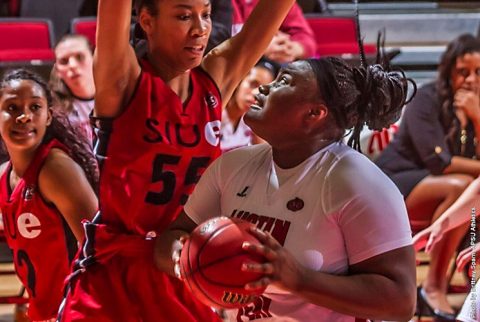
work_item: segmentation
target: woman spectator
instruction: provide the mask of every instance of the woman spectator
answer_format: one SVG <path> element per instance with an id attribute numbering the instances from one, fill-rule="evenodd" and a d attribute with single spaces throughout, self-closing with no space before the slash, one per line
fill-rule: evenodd
<path id="1" fill-rule="evenodd" d="M 436 81 L 422 87 L 415 98 L 406 109 L 398 133 L 376 161 L 377 165 L 393 180 L 403 194 L 410 217 L 432 223 L 456 201 L 470 184 L 480 173 L 480 162 L 474 159 L 480 158 L 480 145 L 477 145 L 477 138 L 480 134 L 480 40 L 470 34 L 464 34 L 452 41 L 443 55 L 438 70 L 438 77 Z M 430 266 L 426 278 L 418 292 L 418 302 L 430 313 L 439 318 L 455 321 L 454 310 L 448 302 L 446 296 L 448 284 L 447 271 L 452 257 L 466 231 L 465 225 L 452 230 L 432 248 Z"/>

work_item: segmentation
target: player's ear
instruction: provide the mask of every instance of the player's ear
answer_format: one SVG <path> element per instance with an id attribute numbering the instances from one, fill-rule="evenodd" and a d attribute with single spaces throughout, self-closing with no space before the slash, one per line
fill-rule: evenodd
<path id="1" fill-rule="evenodd" d="M 326 105 L 323 103 L 318 103 L 313 105 L 312 105 L 308 111 L 307 119 L 309 119 L 312 121 L 316 121 L 325 119 L 329 113 L 328 114 L 328 109 Z"/>
<path id="2" fill-rule="evenodd" d="M 150 13 L 147 8 L 142 8 L 138 16 L 138 22 L 141 28 L 145 33 L 145 34 L 149 35 L 152 33 L 153 25 L 153 17 Z"/>
<path id="3" fill-rule="evenodd" d="M 50 108 L 49 107 L 47 111 L 48 115 L 47 113 L 47 118 L 46 125 L 48 126 L 52 123 L 53 117 L 53 110 Z"/>

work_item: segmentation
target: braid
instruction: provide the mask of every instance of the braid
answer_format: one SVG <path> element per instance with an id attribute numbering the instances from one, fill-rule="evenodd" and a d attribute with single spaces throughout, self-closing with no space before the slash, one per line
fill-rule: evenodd
<path id="1" fill-rule="evenodd" d="M 363 40 L 361 38 L 360 28 L 359 9 L 358 4 L 358 0 L 354 0 L 355 12 L 355 18 L 356 36 L 359 49 L 361 66 L 363 67 L 367 66 L 367 65 L 364 48 L 363 44 Z"/>
<path id="2" fill-rule="evenodd" d="M 354 129 L 347 144 L 360 152 L 360 133 L 365 125 L 371 130 L 379 130 L 389 126 L 400 118 L 402 108 L 410 100 L 407 100 L 408 84 L 411 83 L 413 87 L 413 96 L 416 91 L 416 86 L 412 79 L 407 78 L 402 71 L 387 71 L 380 64 L 364 67 L 351 67 L 343 60 L 333 57 L 307 60 L 316 76 L 321 95 L 325 101 L 338 126 L 344 129 Z"/>

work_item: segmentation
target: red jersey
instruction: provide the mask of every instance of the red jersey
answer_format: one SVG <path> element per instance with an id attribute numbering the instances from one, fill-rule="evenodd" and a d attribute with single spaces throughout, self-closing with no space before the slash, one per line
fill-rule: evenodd
<path id="1" fill-rule="evenodd" d="M 13 191 L 11 191 L 9 181 L 12 166 L 10 162 L 0 180 L 0 204 L 4 225 L 6 239 L 9 246 L 13 251 L 15 269 L 30 297 L 28 315 L 31 320 L 46 320 L 56 317 L 63 295 L 64 281 L 70 270 L 70 264 L 76 249 L 76 240 L 60 212 L 51 204 L 45 202 L 38 189 L 38 175 L 52 147 L 66 151 L 65 147 L 55 139 L 48 143 L 40 145 L 33 160 Z"/>
<path id="2" fill-rule="evenodd" d="M 200 68 L 193 69 L 190 74 L 191 93 L 184 105 L 177 95 L 161 78 L 154 75 L 148 62 L 142 61 L 143 70 L 134 96 L 124 112 L 114 120 L 106 141 L 105 136 L 100 134 L 96 152 L 103 160 L 100 182 L 100 207 L 103 223 L 122 231 L 144 236 L 149 232 L 161 232 L 177 217 L 200 176 L 209 164 L 220 155 L 219 134 L 221 119 L 221 100 L 220 93 L 213 80 Z"/>
<path id="3" fill-rule="evenodd" d="M 190 96 L 183 105 L 177 94 L 159 77 L 155 76 L 149 63 L 142 61 L 142 70 L 135 93 L 130 103 L 117 119 L 94 119 L 98 139 L 95 149 L 96 154 L 101 163 L 100 192 L 100 214 L 90 223 L 85 223 L 86 240 L 79 258 L 76 263 L 71 285 L 60 320 L 65 322 L 132 321 L 158 322 L 181 321 L 220 321 L 219 317 L 208 307 L 196 300 L 183 283 L 156 268 L 153 258 L 154 241 L 150 238 L 161 232 L 177 217 L 203 171 L 220 153 L 221 98 L 220 92 L 208 74 L 198 67 L 190 71 Z"/>

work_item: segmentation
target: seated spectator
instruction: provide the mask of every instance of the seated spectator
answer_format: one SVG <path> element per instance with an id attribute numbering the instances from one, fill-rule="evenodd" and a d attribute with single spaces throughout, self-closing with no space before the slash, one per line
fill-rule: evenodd
<path id="1" fill-rule="evenodd" d="M 415 98 L 405 110 L 398 133 L 376 161 L 377 165 L 394 181 L 404 196 L 410 217 L 428 222 L 433 222 L 456 201 L 475 178 L 480 175 L 480 162 L 473 158 L 480 159 L 480 147 L 475 142 L 480 133 L 480 40 L 469 34 L 464 34 L 452 41 L 443 55 L 439 67 L 437 80 L 421 88 Z M 437 317 L 446 320 L 455 321 L 454 311 L 446 297 L 448 283 L 447 272 L 451 259 L 466 231 L 465 225 L 450 231 L 431 250 L 431 262 L 426 278 L 419 290 L 418 300 L 427 306 L 428 311 Z"/>
<path id="2" fill-rule="evenodd" d="M 81 35 L 65 35 L 59 42 L 55 48 L 56 61 L 51 74 L 50 85 L 53 91 L 61 102 L 61 107 L 63 107 L 71 123 L 92 142 L 93 137 L 93 132 L 89 120 L 89 116 L 94 106 L 95 84 L 94 86 L 92 63 L 93 65 L 93 57 L 91 48 L 87 38 Z"/>
<path id="3" fill-rule="evenodd" d="M 264 55 L 269 59 L 278 63 L 284 64 L 295 60 L 308 58 L 314 56 L 316 49 L 316 44 L 313 32 L 307 22 L 299 5 L 296 2 L 285 19 L 276 35 L 271 42 Z M 232 0 L 233 10 L 233 25 L 232 34 L 236 34 L 242 27 L 247 17 L 248 17 L 259 0 Z"/>
<path id="4" fill-rule="evenodd" d="M 278 71 L 278 67 L 276 63 L 261 59 L 243 80 L 237 88 L 222 114 L 221 139 L 220 144 L 223 152 L 240 147 L 263 142 L 263 140 L 256 136 L 243 120 L 243 116 L 255 102 L 255 97 L 259 92 L 258 87 L 272 82 L 275 78 Z"/>

